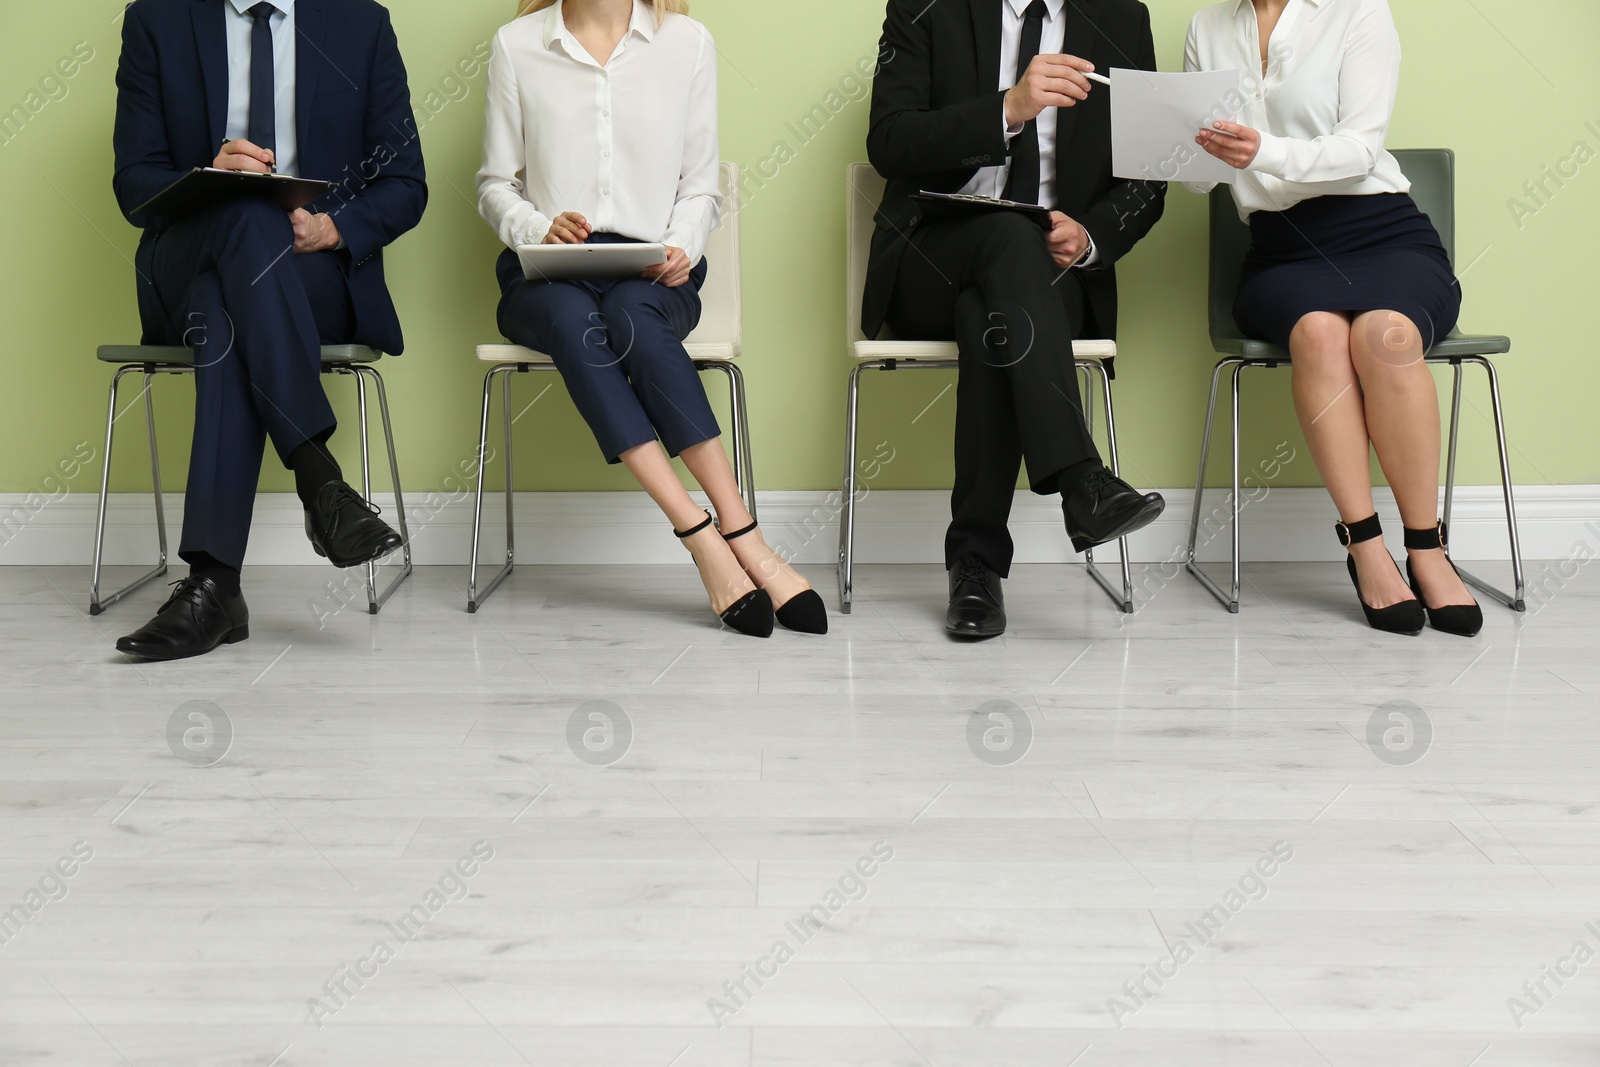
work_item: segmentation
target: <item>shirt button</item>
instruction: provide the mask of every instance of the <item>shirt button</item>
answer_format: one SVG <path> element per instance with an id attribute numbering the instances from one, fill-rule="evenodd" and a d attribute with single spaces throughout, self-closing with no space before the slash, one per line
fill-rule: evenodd
<path id="1" fill-rule="evenodd" d="M 602 110 L 601 115 L 604 118 L 609 118 L 610 114 L 609 110 Z"/>
<path id="2" fill-rule="evenodd" d="M 608 189 L 602 189 L 602 196 L 610 197 L 611 191 Z"/>

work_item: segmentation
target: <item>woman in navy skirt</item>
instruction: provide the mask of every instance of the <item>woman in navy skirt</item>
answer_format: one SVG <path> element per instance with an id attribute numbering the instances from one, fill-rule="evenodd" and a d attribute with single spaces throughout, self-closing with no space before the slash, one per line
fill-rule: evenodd
<path id="1" fill-rule="evenodd" d="M 1436 387 L 1422 356 L 1456 326 L 1462 293 L 1436 230 L 1409 195 L 1410 185 L 1384 144 L 1397 92 L 1401 52 L 1387 0 L 1228 0 L 1197 13 L 1188 32 L 1186 70 L 1244 70 L 1244 101 L 1239 123 L 1219 122 L 1196 137 L 1202 149 L 1241 171 L 1233 195 L 1253 235 L 1234 312 L 1241 329 L 1291 351 L 1295 407 L 1313 457 L 1341 517 L 1335 531 L 1349 551 L 1348 567 L 1369 622 L 1378 629 L 1415 635 L 1429 622 L 1440 630 L 1472 637 L 1482 628 L 1481 611 L 1447 556 L 1443 525 L 1438 521 L 1440 422 Z M 1374 448 L 1396 498 L 1405 528 L 1409 580 L 1402 576 L 1385 546 L 1373 502 L 1368 454 Z"/>
<path id="2" fill-rule="evenodd" d="M 664 512 L 699 568 L 715 613 L 740 633 L 767 637 L 775 620 L 796 631 L 826 633 L 828 619 L 820 596 L 765 543 L 739 491 L 704 391 L 682 341 L 699 322 L 701 286 L 710 268 L 702 255 L 721 211 L 715 49 L 705 27 L 689 18 L 684 0 L 521 0 L 518 17 L 495 36 L 488 74 L 483 166 L 478 176 L 479 211 L 507 246 L 498 263 L 500 329 L 510 340 L 550 355 L 608 462 L 625 464 Z M 521 245 L 629 242 L 664 243 L 670 258 L 639 277 L 595 283 L 525 279 L 514 250 Z M 691 500 L 668 460 L 680 456 L 716 508 L 716 523 Z"/>

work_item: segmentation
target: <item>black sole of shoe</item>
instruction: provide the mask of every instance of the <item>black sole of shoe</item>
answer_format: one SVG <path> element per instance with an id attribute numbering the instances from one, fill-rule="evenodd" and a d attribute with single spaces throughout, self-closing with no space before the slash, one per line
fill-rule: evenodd
<path id="1" fill-rule="evenodd" d="M 405 543 L 397 538 L 392 544 L 386 543 L 369 554 L 359 558 L 340 560 L 335 560 L 328 556 L 324 550 L 313 541 L 312 546 L 317 555 L 329 561 L 331 565 L 338 569 L 350 569 L 377 562 L 402 548 Z"/>
<path id="2" fill-rule="evenodd" d="M 1003 636 L 1006 631 L 1002 630 L 991 633 L 976 633 L 968 631 L 959 631 L 946 626 L 946 633 L 951 638 L 964 643 L 975 643 L 992 639 Z"/>
<path id="3" fill-rule="evenodd" d="M 159 653 L 144 653 L 121 648 L 120 643 L 116 650 L 121 654 L 149 662 L 167 662 L 207 655 L 223 645 L 237 644 L 249 639 L 249 626 L 237 628 L 221 639 L 217 644 L 207 648 L 173 654 Z"/>
<path id="4" fill-rule="evenodd" d="M 1148 526 L 1163 514 L 1166 506 L 1163 501 L 1157 504 L 1148 505 L 1137 512 L 1125 523 L 1113 532 L 1098 540 L 1093 540 L 1072 536 L 1071 540 L 1075 551 L 1080 553 L 1120 539 Z"/>

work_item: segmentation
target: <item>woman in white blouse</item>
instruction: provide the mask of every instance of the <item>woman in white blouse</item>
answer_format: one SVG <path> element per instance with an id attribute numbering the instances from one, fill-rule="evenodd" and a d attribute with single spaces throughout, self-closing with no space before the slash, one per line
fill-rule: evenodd
<path id="1" fill-rule="evenodd" d="M 1440 429 L 1436 387 L 1422 357 L 1430 346 L 1453 330 L 1460 309 L 1460 288 L 1435 228 L 1409 196 L 1410 186 L 1385 144 L 1399 83 L 1400 46 L 1387 0 L 1229 0 L 1198 12 L 1188 32 L 1186 70 L 1243 70 L 1245 100 L 1239 123 L 1219 122 L 1196 137 L 1201 148 L 1241 171 L 1233 190 L 1241 215 L 1250 222 L 1252 242 L 1234 312 L 1241 329 L 1290 349 L 1296 411 L 1316 463 L 1341 516 L 1336 531 L 1349 550 L 1348 568 L 1371 626 L 1414 635 L 1428 622 L 1444 631 L 1472 637 L 1482 628 L 1482 613 L 1448 558 L 1442 524 L 1437 521 Z M 1368 449 L 1375 449 L 1396 498 L 1405 527 L 1409 584 L 1385 548 L 1373 501 Z"/>
<path id="2" fill-rule="evenodd" d="M 483 164 L 477 179 L 480 212 L 507 247 L 496 267 L 502 291 L 498 324 L 506 338 L 551 355 L 608 462 L 623 462 L 663 511 L 697 563 L 715 613 L 740 633 L 769 637 L 775 618 L 791 629 L 825 633 L 828 619 L 820 596 L 766 544 L 744 505 L 697 373 L 681 342 L 700 320 L 699 291 L 710 266 L 702 256 L 721 209 L 717 128 L 716 53 L 706 28 L 687 17 L 687 0 L 521 0 L 518 18 L 497 32 L 489 65 Z M 514 251 L 519 245 L 658 242 L 669 247 L 668 261 L 637 278 L 595 282 L 526 280 Z M 714 504 L 718 525 L 694 504 L 668 461 L 679 455 Z"/>

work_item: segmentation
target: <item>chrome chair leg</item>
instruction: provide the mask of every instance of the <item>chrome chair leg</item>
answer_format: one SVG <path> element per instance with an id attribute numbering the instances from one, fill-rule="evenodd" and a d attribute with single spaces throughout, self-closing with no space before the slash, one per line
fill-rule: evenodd
<path id="1" fill-rule="evenodd" d="M 469 575 L 468 612 L 475 613 L 514 570 L 514 494 L 511 446 L 512 430 L 510 375 L 520 370 L 518 364 L 503 364 L 490 368 L 485 377 L 480 428 L 476 495 L 473 528 L 473 542 Z M 504 564 L 480 594 L 478 583 L 483 506 L 485 489 L 485 470 L 488 460 L 487 442 L 494 384 L 496 377 L 503 377 L 505 451 L 503 456 L 505 467 L 506 539 Z"/>
<path id="2" fill-rule="evenodd" d="M 849 378 L 847 401 L 846 436 L 841 494 L 840 533 L 838 576 L 841 610 L 846 615 L 852 611 L 856 472 L 858 437 L 860 379 L 863 372 L 869 367 L 882 368 L 882 363 L 860 363 L 853 368 Z"/>
<path id="3" fill-rule="evenodd" d="M 1218 362 L 1213 374 L 1191 518 L 1185 568 L 1232 613 L 1238 613 L 1239 575 L 1238 488 L 1239 478 L 1239 378 L 1246 361 L 1238 358 L 1227 358 Z M 1231 505 L 1233 514 L 1232 535 L 1234 553 L 1232 563 L 1233 585 L 1231 595 L 1223 591 L 1202 568 L 1197 558 L 1199 533 L 1210 448 L 1221 376 L 1227 368 L 1232 368 L 1233 495 Z"/>
<path id="4" fill-rule="evenodd" d="M 1093 392 L 1094 378 L 1098 378 L 1105 410 L 1108 450 L 1112 473 L 1120 477 L 1120 466 L 1110 379 L 1103 365 L 1094 359 L 1080 362 L 1086 380 L 1085 399 L 1086 424 L 1091 425 L 1093 406 L 1089 398 Z M 1085 553 L 1086 568 L 1090 576 L 1107 594 L 1123 613 L 1131 614 L 1134 610 L 1128 539 L 1124 537 L 1118 540 L 1121 559 L 1120 566 L 1122 585 L 1120 591 L 1102 574 L 1095 562 L 1092 549 Z"/>
<path id="5" fill-rule="evenodd" d="M 727 378 L 729 387 L 730 418 L 732 432 L 731 461 L 736 481 L 752 519 L 758 521 L 755 482 L 753 475 L 753 449 L 743 373 L 736 364 L 725 360 L 706 360 L 697 363 L 698 370 L 719 372 Z"/>
<path id="6" fill-rule="evenodd" d="M 367 480 L 364 487 L 366 498 L 371 500 L 369 449 L 369 431 L 365 381 L 370 377 L 376 392 L 384 436 L 399 529 L 402 539 L 401 572 L 380 592 L 377 588 L 377 564 L 367 564 L 367 581 L 369 613 L 375 616 L 400 586 L 413 572 L 412 551 L 398 466 L 392 425 L 384 382 L 376 368 L 364 365 L 352 365 L 349 372 L 356 378 L 361 424 L 363 477 Z"/>
<path id="7" fill-rule="evenodd" d="M 110 389 L 101 486 L 98 504 L 94 559 L 92 563 L 90 616 L 98 616 L 111 606 L 149 583 L 166 575 L 168 571 L 168 543 L 152 396 L 155 369 L 152 365 L 135 365 L 121 366 L 114 374 Z M 158 535 L 158 560 L 155 567 L 123 588 L 103 598 L 100 594 L 115 424 L 118 419 L 117 404 L 121 380 L 127 374 L 141 373 L 145 376 L 143 397 L 150 451 L 153 489 Z"/>
<path id="8" fill-rule="evenodd" d="M 1482 366 L 1487 375 L 1494 420 L 1511 558 L 1514 593 L 1508 594 L 1462 569 L 1461 576 L 1467 583 L 1519 613 L 1527 610 L 1525 597 L 1526 587 L 1505 428 L 1497 371 L 1492 361 L 1482 356 L 1463 357 L 1462 362 Z M 1450 468 L 1448 473 L 1445 520 L 1448 524 L 1454 477 L 1454 462 L 1456 419 L 1453 412 Z M 1459 403 L 1461 369 L 1457 366 L 1456 402 Z"/>

